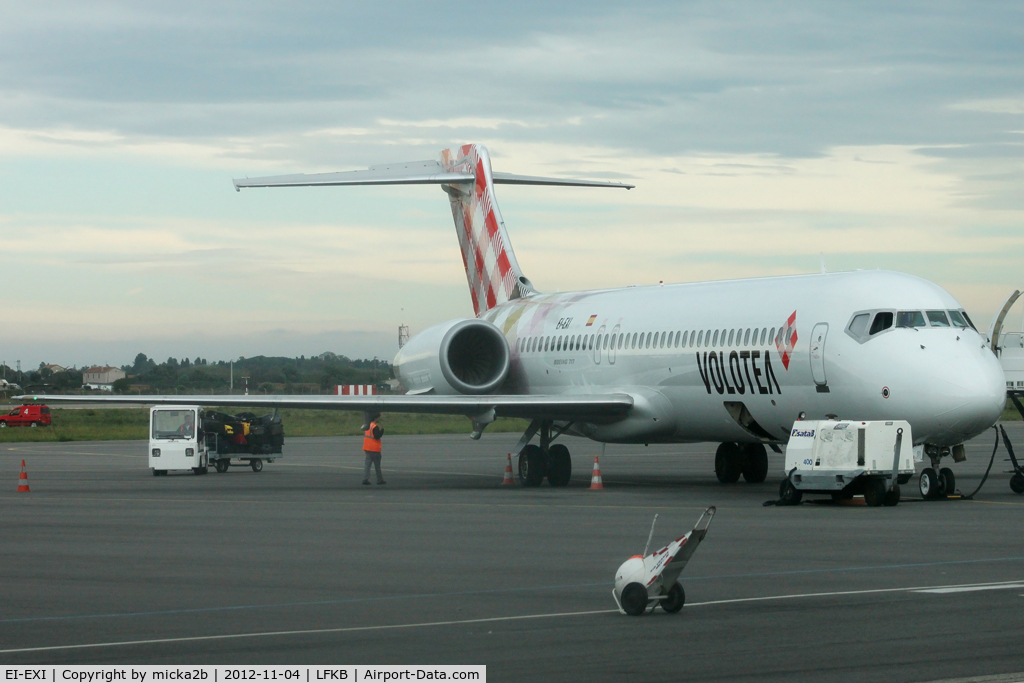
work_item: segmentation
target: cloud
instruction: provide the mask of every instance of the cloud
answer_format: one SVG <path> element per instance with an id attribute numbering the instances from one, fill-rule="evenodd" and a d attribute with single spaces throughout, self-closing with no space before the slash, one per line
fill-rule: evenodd
<path id="1" fill-rule="evenodd" d="M 48 273 L 25 306 L 5 313 L 28 359 L 33 344 L 60 337 L 56 321 L 73 322 L 81 344 L 113 337 L 158 340 L 163 310 L 185 320 L 196 340 L 207 317 L 219 315 L 258 344 L 268 329 L 294 328 L 297 354 L 304 338 L 337 330 L 383 336 L 402 319 L 416 327 L 467 313 L 469 305 L 446 200 L 436 188 L 325 188 L 232 192 L 230 177 L 365 168 L 373 164 L 435 157 L 441 149 L 472 140 L 489 146 L 497 170 L 535 175 L 627 179 L 638 186 L 632 192 L 500 187 L 497 193 L 520 260 L 536 284 L 551 289 L 815 271 L 822 250 L 831 268 L 886 267 L 913 272 L 947 286 L 983 318 L 1018 281 L 1024 204 L 1024 157 L 1020 140 L 1024 46 L 1019 39 L 1023 10 L 1013 5 L 918 4 L 893 7 L 852 3 L 646 3 L 635 7 L 599 0 L 580 6 L 529 2 L 480 6 L 464 21 L 420 3 L 311 2 L 291 7 L 263 0 L 213 4 L 189 0 L 166 7 L 128 2 L 9 2 L 0 29 L 0 232 L 9 282 Z"/>

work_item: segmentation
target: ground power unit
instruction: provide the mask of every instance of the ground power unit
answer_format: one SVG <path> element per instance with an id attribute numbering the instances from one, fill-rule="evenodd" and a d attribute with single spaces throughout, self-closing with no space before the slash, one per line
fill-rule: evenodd
<path id="1" fill-rule="evenodd" d="M 882 421 L 815 420 L 794 422 L 786 450 L 785 478 L 780 487 L 780 501 L 787 504 L 798 504 L 805 492 L 829 494 L 838 502 L 862 493 L 868 506 L 895 505 L 900 501 L 899 485 L 908 482 L 915 472 L 912 431 L 908 421 Z"/>

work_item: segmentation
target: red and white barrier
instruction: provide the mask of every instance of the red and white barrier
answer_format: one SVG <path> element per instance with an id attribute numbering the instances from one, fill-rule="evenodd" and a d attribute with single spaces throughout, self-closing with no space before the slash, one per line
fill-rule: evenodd
<path id="1" fill-rule="evenodd" d="M 336 395 L 378 395 L 377 387 L 375 385 L 367 384 L 362 385 L 336 385 Z"/>

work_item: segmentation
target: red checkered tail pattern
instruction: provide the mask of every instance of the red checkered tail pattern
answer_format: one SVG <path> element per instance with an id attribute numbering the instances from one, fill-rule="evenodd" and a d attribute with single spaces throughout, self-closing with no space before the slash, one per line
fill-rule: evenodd
<path id="1" fill-rule="evenodd" d="M 443 186 L 449 198 L 475 313 L 479 316 L 497 305 L 530 293 L 533 289 L 523 274 L 514 254 L 499 208 L 495 199 L 493 174 L 487 149 L 481 145 L 471 144 L 441 152 L 441 163 L 447 173 L 471 173 L 475 178 L 473 183 L 456 184 Z"/>

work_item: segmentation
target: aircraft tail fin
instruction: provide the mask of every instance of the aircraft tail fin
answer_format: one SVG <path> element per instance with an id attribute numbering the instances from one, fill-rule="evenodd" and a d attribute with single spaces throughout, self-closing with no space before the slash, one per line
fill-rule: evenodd
<path id="1" fill-rule="evenodd" d="M 447 173 L 465 173 L 473 176 L 473 182 L 442 186 L 449 198 L 475 313 L 479 316 L 497 305 L 533 292 L 532 284 L 525 277 L 517 261 L 494 195 L 494 180 L 487 149 L 480 145 L 466 145 L 441 152 L 441 164 Z"/>
<path id="2" fill-rule="evenodd" d="M 475 312 L 478 317 L 497 305 L 526 295 L 534 291 L 532 284 L 524 275 L 517 261 L 494 194 L 494 184 L 633 188 L 634 186 L 609 182 L 527 176 L 492 171 L 488 150 L 480 144 L 469 144 L 442 151 L 441 166 L 446 174 L 470 174 L 474 180 L 470 183 L 451 183 L 443 186 L 449 198 Z"/>
<path id="3" fill-rule="evenodd" d="M 478 144 L 469 144 L 442 151 L 440 160 L 428 160 L 376 166 L 365 171 L 313 174 L 303 174 L 234 180 L 235 189 L 259 187 L 420 184 L 440 184 L 449 197 L 475 312 L 478 317 L 497 305 L 523 296 L 535 290 L 524 276 L 516 259 L 494 196 L 494 184 L 632 188 L 632 185 L 610 182 L 540 177 L 492 172 L 489 155 L 485 147 Z"/>

